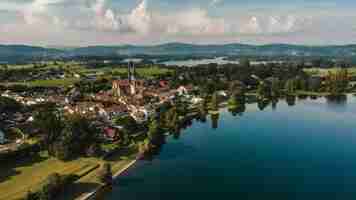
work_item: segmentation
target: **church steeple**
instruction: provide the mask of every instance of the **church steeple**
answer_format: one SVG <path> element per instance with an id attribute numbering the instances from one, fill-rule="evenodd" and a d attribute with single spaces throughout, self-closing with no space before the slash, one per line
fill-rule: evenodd
<path id="1" fill-rule="evenodd" d="M 130 61 L 128 63 L 128 80 L 131 82 L 135 80 L 135 76 L 136 72 L 134 62 Z"/>

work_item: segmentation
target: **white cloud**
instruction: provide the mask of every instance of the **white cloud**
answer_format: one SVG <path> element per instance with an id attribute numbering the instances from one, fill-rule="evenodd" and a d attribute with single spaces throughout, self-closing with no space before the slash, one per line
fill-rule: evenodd
<path id="1" fill-rule="evenodd" d="M 298 31 L 302 30 L 306 27 L 308 26 L 311 21 L 307 18 L 303 17 L 298 17 L 291 15 L 284 16 L 282 15 L 273 15 L 271 16 L 254 16 L 250 17 L 246 23 L 242 23 L 242 25 L 240 29 L 240 32 L 246 34 L 268 34 L 285 33 L 289 33 Z"/>
<path id="2" fill-rule="evenodd" d="M 49 15 L 48 11 L 48 7 L 50 4 L 62 2 L 64 0 L 34 0 L 32 3 L 25 7 L 23 14 L 25 22 L 30 25 L 36 24 L 53 23 L 54 23 L 54 20 L 58 20 L 58 17 L 56 18 Z"/>
<path id="3" fill-rule="evenodd" d="M 224 1 L 222 0 L 211 0 L 210 5 L 212 7 L 214 7 L 218 5 Z"/>
<path id="4" fill-rule="evenodd" d="M 147 2 L 148 1 L 144 0 L 135 8 L 134 8 L 128 17 L 128 24 L 132 30 L 133 29 L 136 32 L 143 34 L 147 34 L 151 30 L 152 16 L 147 7 Z"/>
<path id="5" fill-rule="evenodd" d="M 96 1 L 91 7 L 92 10 L 94 14 L 94 20 L 92 24 L 92 26 L 93 26 L 99 30 L 109 30 L 113 31 L 115 30 L 119 30 L 120 26 L 120 20 L 115 14 L 113 10 L 109 9 L 106 8 L 105 4 L 105 0 L 96 0 Z M 80 25 L 81 27 L 83 23 L 79 21 L 79 22 L 76 23 Z M 82 20 L 86 20 L 88 19 L 84 19 Z"/>
<path id="6" fill-rule="evenodd" d="M 105 41 L 123 40 L 128 38 L 132 40 L 142 38 L 142 40 L 160 40 L 174 38 L 194 38 L 198 39 L 205 38 L 238 38 L 242 35 L 252 35 L 252 36 L 269 34 L 274 35 L 280 33 L 289 33 L 306 29 L 310 19 L 296 15 L 271 14 L 267 12 L 250 15 L 247 11 L 245 14 L 240 13 L 238 16 L 214 16 L 210 14 L 211 8 L 199 8 L 195 7 L 172 11 L 168 13 L 157 9 L 151 9 L 154 5 L 148 4 L 152 1 L 142 0 L 130 10 L 125 12 L 121 11 L 107 0 L 76 0 L 74 5 L 73 0 L 33 0 L 32 2 L 20 5 L 11 4 L 13 9 L 22 14 L 23 22 L 19 21 L 11 26 L 11 30 L 18 33 L 18 37 L 27 30 L 42 30 L 42 38 L 38 36 L 40 41 L 44 36 L 64 39 L 63 33 L 74 35 L 81 39 L 85 34 L 96 39 L 96 35 Z M 39 35 L 39 31 L 34 31 L 24 37 L 29 38 L 31 33 L 33 37 Z M 222 2 L 222 0 L 212 0 L 210 5 L 216 5 Z M 4 24 L 0 24 L 0 29 L 4 31 Z"/>
<path id="7" fill-rule="evenodd" d="M 250 18 L 246 23 L 241 25 L 240 32 L 246 34 L 251 34 L 251 33 L 255 34 L 262 33 L 262 28 L 259 19 L 255 16 L 254 16 Z"/>
<path id="8" fill-rule="evenodd" d="M 229 27 L 222 18 L 213 18 L 209 16 L 206 10 L 200 9 L 192 9 L 184 12 L 177 13 L 173 16 L 166 16 L 167 20 L 165 30 L 166 34 L 180 34 L 201 35 L 220 35 L 225 33 Z"/>

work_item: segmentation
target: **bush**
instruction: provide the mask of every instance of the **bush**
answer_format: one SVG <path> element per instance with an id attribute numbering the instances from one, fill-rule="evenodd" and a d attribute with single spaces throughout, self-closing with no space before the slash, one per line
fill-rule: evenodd
<path id="1" fill-rule="evenodd" d="M 52 200 L 56 198 L 64 190 L 66 186 L 74 182 L 77 178 L 76 176 L 72 175 L 68 175 L 62 176 L 57 173 L 55 173 L 48 176 L 46 181 L 42 188 L 38 191 L 37 192 L 33 192 L 29 191 L 24 199 L 25 200 Z"/>
<path id="2" fill-rule="evenodd" d="M 22 107 L 22 105 L 15 100 L 11 98 L 5 97 L 0 96 L 0 113 L 5 112 L 12 112 L 20 110 Z"/>
<path id="3" fill-rule="evenodd" d="M 34 193 L 30 191 L 29 190 L 24 200 L 39 200 L 39 197 L 40 199 L 39 193 Z"/>
<path id="4" fill-rule="evenodd" d="M 98 144 L 96 143 L 91 145 L 87 148 L 86 153 L 86 155 L 89 157 L 96 157 L 100 155 L 100 148 Z"/>

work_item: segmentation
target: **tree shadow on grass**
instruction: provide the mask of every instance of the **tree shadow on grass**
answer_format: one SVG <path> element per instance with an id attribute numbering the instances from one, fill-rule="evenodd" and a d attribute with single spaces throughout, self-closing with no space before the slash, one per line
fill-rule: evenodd
<path id="1" fill-rule="evenodd" d="M 0 169 L 0 183 L 8 180 L 12 177 L 20 174 L 21 172 L 16 170 L 16 168 L 23 167 L 28 167 L 33 165 L 33 164 L 41 162 L 47 159 L 49 159 L 48 158 L 40 156 L 39 154 L 33 154 L 35 155 L 27 156 L 19 156 L 13 157 L 6 159 L 1 159 L 0 162 L 1 162 Z"/>
<path id="2" fill-rule="evenodd" d="M 57 200 L 63 200 L 76 199 L 78 198 L 85 193 L 89 193 L 100 186 L 100 184 L 96 183 L 88 183 L 76 182 L 67 187 L 66 188 L 63 192 L 63 193 L 58 196 Z"/>

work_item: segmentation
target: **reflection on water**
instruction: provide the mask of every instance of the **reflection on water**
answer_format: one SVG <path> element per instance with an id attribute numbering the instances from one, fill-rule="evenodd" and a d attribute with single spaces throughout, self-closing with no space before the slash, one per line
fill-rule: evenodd
<path id="1" fill-rule="evenodd" d="M 343 112 L 347 111 L 347 105 L 346 107 L 347 101 L 347 95 L 341 95 L 337 96 L 328 96 L 326 99 L 327 106 L 331 109 L 338 112 Z"/>
<path id="2" fill-rule="evenodd" d="M 211 114 L 212 128 L 213 129 L 217 129 L 218 128 L 219 118 L 220 114 Z"/>
<path id="3" fill-rule="evenodd" d="M 288 95 L 286 98 L 286 103 L 287 101 L 288 106 L 295 106 L 296 102 L 296 96 L 292 95 Z"/>
<path id="4" fill-rule="evenodd" d="M 186 120 L 181 127 L 171 132 L 171 136 L 163 136 L 156 141 L 157 147 L 139 165 L 133 168 L 115 182 L 112 193 L 107 196 L 108 200 L 121 199 L 154 199 L 161 200 L 200 199 L 211 200 L 224 197 L 233 197 L 237 199 L 249 199 L 253 200 L 268 199 L 314 199 L 333 200 L 338 199 L 351 200 L 356 198 L 355 186 L 356 182 L 356 132 L 354 128 L 354 118 L 341 116 L 351 113 L 343 113 L 344 109 L 355 111 L 356 99 L 350 96 L 321 98 L 300 96 L 290 96 L 284 99 L 277 99 L 240 105 L 222 110 L 219 115 L 209 115 L 203 108 L 194 118 Z"/>

